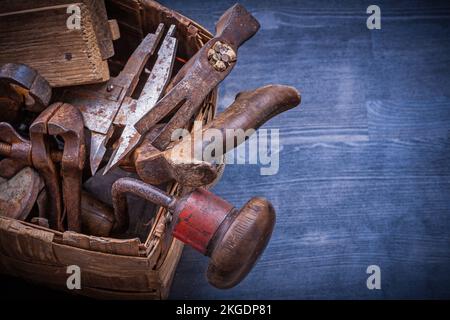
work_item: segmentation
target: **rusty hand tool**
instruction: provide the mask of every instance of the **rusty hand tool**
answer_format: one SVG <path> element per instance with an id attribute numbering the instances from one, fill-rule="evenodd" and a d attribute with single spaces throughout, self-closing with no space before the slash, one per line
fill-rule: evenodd
<path id="1" fill-rule="evenodd" d="M 122 231 L 127 228 L 128 220 L 126 194 L 131 193 L 168 209 L 169 215 L 167 220 L 171 225 L 172 233 L 174 237 L 191 246 L 198 251 L 211 258 L 207 273 L 208 281 L 217 288 L 229 288 L 238 284 L 249 272 L 265 248 L 271 236 L 275 222 L 275 212 L 270 202 L 263 198 L 256 197 L 247 202 L 241 210 L 237 210 L 232 205 L 203 188 L 198 188 L 180 198 L 176 198 L 168 195 L 159 189 L 136 179 L 128 178 L 121 178 L 114 183 L 112 188 L 113 204 L 116 221 L 115 230 Z"/>
<path id="2" fill-rule="evenodd" d="M 48 219 L 50 227 L 57 230 L 62 231 L 64 230 L 63 225 L 62 199 L 61 195 L 59 174 L 50 156 L 48 126 L 48 122 L 59 108 L 61 104 L 57 103 L 50 106 L 41 113 L 30 126 L 31 154 L 31 161 L 34 168 L 36 168 L 43 178 L 45 182 L 48 198 L 47 204 L 48 206 Z"/>
<path id="3" fill-rule="evenodd" d="M 2 83 L 0 80 L 0 121 L 15 122 L 19 117 L 23 104 L 23 96 L 13 89 L 10 84 L 6 83 Z"/>
<path id="4" fill-rule="evenodd" d="M 80 218 L 82 231 L 92 235 L 101 236 L 108 236 L 114 222 L 114 217 L 112 209 L 83 191 L 81 198 L 81 218 L 77 212 L 79 205 L 79 198 L 82 166 L 85 156 L 82 119 L 78 110 L 63 104 L 59 112 L 55 111 L 48 122 L 48 131 L 50 135 L 60 135 L 64 140 L 64 153 L 52 150 L 50 154 L 52 162 L 61 164 L 63 175 L 63 195 L 68 217 L 69 231 L 80 227 L 78 225 Z M 32 157 L 32 143 L 19 135 L 9 123 L 0 123 L 0 156 L 9 157 L 1 161 L 0 172 L 3 177 L 11 178 L 26 166 L 33 166 Z M 40 217 L 33 219 L 37 224 L 47 226 L 48 204 L 48 193 L 44 189 L 39 193 L 38 200 Z M 50 189 L 59 189 L 53 181 L 53 177 L 46 178 L 51 182 Z M 39 192 L 38 188 L 33 187 L 33 192 L 29 192 L 29 197 L 33 196 L 35 192 Z M 77 225 L 73 227 L 73 220 Z M 27 184 L 30 188 L 33 184 Z"/>
<path id="5" fill-rule="evenodd" d="M 46 116 L 50 114 L 53 108 L 49 107 L 43 111 L 39 117 L 35 121 L 30 128 L 31 141 L 26 140 L 17 133 L 12 126 L 7 123 L 0 123 L 0 140 L 4 142 L 0 144 L 0 155 L 10 158 L 2 161 L 2 164 L 9 164 L 11 161 L 16 163 L 14 170 L 18 170 L 26 166 L 31 166 L 35 168 L 45 181 L 45 185 L 49 195 L 48 207 L 49 222 L 52 227 L 58 230 L 62 230 L 60 192 L 58 174 L 51 158 L 50 152 L 47 145 L 46 130 L 46 122 L 42 121 Z"/>
<path id="6" fill-rule="evenodd" d="M 197 159 L 193 156 L 197 147 L 199 151 L 199 155 L 203 156 L 205 148 L 211 148 L 211 141 L 203 140 L 204 134 L 207 130 L 214 129 L 220 130 L 223 139 L 223 146 L 216 148 L 215 158 L 217 159 L 244 141 L 234 136 L 228 136 L 226 130 L 240 130 L 257 129 L 267 121 L 278 114 L 297 106 L 301 100 L 298 91 L 292 87 L 279 85 L 270 85 L 251 91 L 243 92 L 237 95 L 235 102 L 230 106 L 199 133 L 193 132 L 194 139 L 183 139 L 180 143 L 174 144 L 166 150 L 162 152 L 155 148 L 147 139 L 137 148 L 132 157 L 136 171 L 141 179 L 147 183 L 158 185 L 174 179 L 184 186 L 199 187 L 210 183 L 216 178 L 219 166 L 204 159 Z M 221 150 L 224 152 L 219 154 L 217 150 Z M 201 138 L 195 141 L 195 137 Z"/>
<path id="7" fill-rule="evenodd" d="M 81 231 L 81 195 L 82 173 L 84 166 L 86 154 L 85 147 L 84 127 L 82 115 L 77 108 L 69 104 L 60 104 L 59 108 L 48 121 L 47 125 L 48 129 L 48 134 L 54 136 L 60 136 L 64 141 L 64 149 L 61 162 L 62 184 L 64 206 L 67 217 L 67 222 L 68 230 L 79 232 Z"/>
<path id="8" fill-rule="evenodd" d="M 171 88 L 167 94 L 157 103 L 155 107 L 136 123 L 135 127 L 141 136 L 145 135 L 154 125 L 173 112 L 178 110 L 158 136 L 152 142 L 154 146 L 161 150 L 165 149 L 171 141 L 171 137 L 174 130 L 186 127 L 198 111 L 204 99 L 231 71 L 236 63 L 238 48 L 258 31 L 260 25 L 256 20 L 242 5 L 236 4 L 225 12 L 216 25 L 216 36 L 206 43 L 188 62 L 175 77 L 170 84 Z"/>
<path id="9" fill-rule="evenodd" d="M 55 103 L 44 110 L 30 126 L 30 141 L 23 138 L 7 123 L 0 123 L 0 130 L 2 143 L 0 143 L 0 155 L 18 160 L 24 166 L 29 165 L 37 169 L 44 179 L 48 191 L 49 219 L 50 226 L 58 230 L 63 230 L 63 213 L 61 203 L 61 195 L 59 174 L 53 162 L 61 162 L 63 180 L 64 202 L 68 218 L 69 230 L 75 231 L 80 230 L 80 220 L 81 172 L 84 166 L 85 154 L 84 132 L 82 115 L 78 109 L 69 104 Z M 59 135 L 65 142 L 63 155 L 49 150 L 49 137 Z"/>
<path id="10" fill-rule="evenodd" d="M 170 79 L 177 49 L 177 41 L 174 37 L 175 25 L 171 25 L 166 35 L 158 52 L 158 57 L 138 100 L 128 99 L 122 105 L 114 121 L 115 126 L 124 126 L 124 129 L 117 143 L 117 146 L 103 172 L 105 174 L 127 156 L 140 140 L 140 136 L 134 126 L 145 114 L 151 110 L 160 98 L 164 91 Z"/>
<path id="11" fill-rule="evenodd" d="M 27 166 L 33 166 L 31 158 L 31 151 L 32 147 L 30 141 L 20 136 L 9 123 L 4 122 L 0 122 L 0 156 L 7 157 L 0 161 L 0 175 L 4 178 L 11 178 L 18 172 Z M 53 162 L 60 162 L 63 154 L 53 149 L 50 153 L 51 158 Z"/>
<path id="12" fill-rule="evenodd" d="M 40 112 L 47 107 L 50 101 L 52 93 L 52 90 L 48 82 L 34 69 L 26 65 L 22 64 L 9 63 L 0 67 L 0 81 L 4 84 L 9 85 L 16 91 L 25 97 L 25 104 L 27 109 L 34 112 Z"/>
<path id="13" fill-rule="evenodd" d="M 114 132 L 113 122 L 122 104 L 127 97 L 131 97 L 138 83 L 141 74 L 150 56 L 154 54 L 163 32 L 163 24 L 160 24 L 155 34 L 148 34 L 130 57 L 124 68 L 117 77 L 110 79 L 106 84 L 93 85 L 77 87 L 66 90 L 62 100 L 79 108 L 82 113 L 84 119 L 85 125 L 91 132 L 90 165 L 92 174 L 95 174 L 103 158 L 106 151 L 106 144 L 108 140 Z"/>
<path id="14" fill-rule="evenodd" d="M 97 199 L 90 194 L 82 190 L 81 201 L 81 224 L 83 233 L 89 235 L 103 237 L 107 237 L 109 236 L 114 225 L 115 220 L 113 210 L 106 204 Z M 49 228 L 48 219 L 45 218 L 46 214 L 46 210 L 47 194 L 44 188 L 38 196 L 36 201 L 39 211 L 39 217 L 33 217 L 31 221 L 33 223 L 44 227 Z M 1 184 L 1 177 L 0 182 Z M 1 205 L 1 198 L 0 203 Z"/>
<path id="15" fill-rule="evenodd" d="M 37 172 L 29 167 L 26 167 L 16 174 L 15 176 L 8 180 L 0 178 L 0 215 L 20 220 L 25 220 L 34 206 L 40 192 L 44 188 L 44 183 Z"/>
<path id="16" fill-rule="evenodd" d="M 20 136 L 9 123 L 1 122 L 0 125 L 0 156 L 7 157 L 0 161 L 0 176 L 7 179 L 11 178 L 24 168 L 28 166 L 33 166 L 31 159 L 31 142 Z M 60 162 L 62 155 L 59 151 L 52 150 L 51 157 L 53 162 Z"/>
<path id="17" fill-rule="evenodd" d="M 7 123 L 0 123 L 0 140 L 4 142 L 0 144 L 0 155 L 10 158 L 2 161 L 9 160 L 18 163 L 17 169 L 27 166 L 31 166 L 37 169 L 43 178 L 49 195 L 48 207 L 49 222 L 52 228 L 62 230 L 60 193 L 59 184 L 59 176 L 53 163 L 51 153 L 48 148 L 47 143 L 47 139 L 46 118 L 50 118 L 54 109 L 51 105 L 35 120 L 30 128 L 31 141 L 26 140 L 17 133 L 12 126 Z M 59 157 L 54 154 L 53 158 Z"/>

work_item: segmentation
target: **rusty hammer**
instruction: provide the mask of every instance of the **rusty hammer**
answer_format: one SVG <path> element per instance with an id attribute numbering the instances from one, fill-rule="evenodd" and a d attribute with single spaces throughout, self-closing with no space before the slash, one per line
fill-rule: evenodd
<path id="1" fill-rule="evenodd" d="M 220 18 L 216 25 L 216 36 L 209 41 L 189 60 L 172 80 L 167 94 L 134 125 L 136 131 L 125 150 L 111 159 L 106 169 L 112 168 L 133 152 L 145 136 L 156 124 L 169 115 L 175 113 L 169 121 L 153 140 L 152 144 L 160 150 L 165 150 L 170 142 L 172 134 L 176 129 L 187 127 L 201 107 L 204 100 L 213 89 L 230 74 L 237 61 L 237 49 L 259 31 L 260 26 L 257 20 L 240 4 L 236 4 L 227 10 Z"/>
<path id="2" fill-rule="evenodd" d="M 211 141 L 200 139 L 195 140 L 195 137 L 204 137 L 204 133 L 211 129 L 219 130 L 223 138 L 223 147 L 219 149 L 226 153 L 244 141 L 227 135 L 227 130 L 240 130 L 257 129 L 271 118 L 298 105 L 301 100 L 300 95 L 297 90 L 292 87 L 279 85 L 270 85 L 251 91 L 243 92 L 237 95 L 235 102 L 230 106 L 199 133 L 194 132 L 193 139 L 184 139 L 180 142 L 172 144 L 167 150 L 161 152 L 151 144 L 153 131 L 149 132 L 149 137 L 136 149 L 131 158 L 139 177 L 145 182 L 156 185 L 175 180 L 184 186 L 197 187 L 206 185 L 214 181 L 217 176 L 219 166 L 213 163 L 192 157 L 195 153 L 196 148 L 201 151 L 200 155 L 204 154 L 205 148 L 211 148 Z M 219 158 L 222 154 L 216 154 L 215 159 Z"/>

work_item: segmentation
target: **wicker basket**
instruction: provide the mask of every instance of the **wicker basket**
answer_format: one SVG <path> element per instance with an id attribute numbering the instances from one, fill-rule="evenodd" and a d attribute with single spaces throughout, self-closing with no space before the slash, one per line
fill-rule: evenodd
<path id="1" fill-rule="evenodd" d="M 146 240 L 101 238 L 70 232 L 63 233 L 37 226 L 30 223 L 0 217 L 0 272 L 30 280 L 51 287 L 68 291 L 66 283 L 68 277 L 67 266 L 74 265 L 81 267 L 81 290 L 71 290 L 70 292 L 97 298 L 144 299 L 162 299 L 167 298 L 174 273 L 183 249 L 183 243 L 173 239 L 165 229 L 164 210 L 160 208 L 155 213 L 154 221 Z M 154 32 L 159 23 L 176 24 L 179 42 L 178 55 L 180 61 L 189 59 L 211 38 L 211 34 L 193 21 L 153 1 L 147 0 L 106 0 L 109 17 L 118 20 L 122 36 L 115 44 L 116 55 L 111 63 L 111 70 L 124 62 L 148 32 Z M 216 90 L 206 99 L 197 119 L 201 119 L 206 123 L 214 117 L 217 95 Z M 167 189 L 173 194 L 178 192 L 179 186 L 171 184 Z M 175 71 L 181 67 L 181 62 L 176 62 Z"/>

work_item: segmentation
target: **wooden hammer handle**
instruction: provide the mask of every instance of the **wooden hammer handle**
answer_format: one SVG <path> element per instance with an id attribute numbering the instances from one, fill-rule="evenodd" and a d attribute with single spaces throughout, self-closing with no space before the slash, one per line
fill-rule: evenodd
<path id="1" fill-rule="evenodd" d="M 223 112 L 208 126 L 204 129 L 216 129 L 221 130 L 225 139 L 227 129 L 232 130 L 241 130 L 245 131 L 251 129 L 257 130 L 262 125 L 273 117 L 296 106 L 301 102 L 301 98 L 299 92 L 293 87 L 281 85 L 269 85 L 255 90 L 242 92 L 237 95 L 235 102 L 231 105 Z M 235 147 L 244 141 L 235 140 L 233 144 L 226 144 L 225 140 L 224 147 L 225 152 L 229 151 L 230 146 Z M 229 145 L 227 150 L 226 145 Z"/>

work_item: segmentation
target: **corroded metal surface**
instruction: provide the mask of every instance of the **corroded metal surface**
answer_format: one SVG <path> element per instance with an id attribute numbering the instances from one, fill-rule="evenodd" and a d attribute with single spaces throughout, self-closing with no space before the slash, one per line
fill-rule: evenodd
<path id="1" fill-rule="evenodd" d="M 32 161 L 33 165 L 38 171 L 44 179 L 46 186 L 48 198 L 48 209 L 47 211 L 49 223 L 52 228 L 62 231 L 64 229 L 62 223 L 63 218 L 62 203 L 59 172 L 57 170 L 51 158 L 49 146 L 48 122 L 61 105 L 59 102 L 50 106 L 42 112 L 30 127 L 30 136 L 32 147 Z"/>
<path id="2" fill-rule="evenodd" d="M 185 186 L 200 187 L 211 183 L 218 177 L 220 166 L 213 161 L 220 162 L 223 155 L 243 142 L 246 136 L 238 137 L 234 135 L 229 136 L 226 131 L 231 129 L 233 133 L 239 130 L 246 131 L 250 129 L 256 130 L 267 121 L 273 117 L 298 105 L 301 99 L 298 91 L 293 87 L 278 85 L 271 85 L 238 94 L 234 103 L 208 125 L 201 130 L 196 131 L 189 137 L 161 152 L 151 144 L 151 137 L 145 140 L 136 150 L 133 156 L 136 171 L 143 181 L 157 185 L 174 180 Z M 210 129 L 220 130 L 223 145 L 217 145 L 220 141 L 206 139 L 204 134 Z M 214 159 L 203 159 L 205 148 L 216 150 Z M 201 155 L 201 159 L 195 158 L 196 154 Z"/>
<path id="3" fill-rule="evenodd" d="M 188 61 L 178 73 L 169 86 L 170 90 L 162 100 L 136 124 L 136 129 L 143 135 L 147 132 L 156 124 L 172 112 L 178 110 L 165 127 L 152 143 L 158 149 L 163 150 L 170 144 L 172 134 L 176 129 L 183 128 L 189 123 L 198 111 L 207 95 L 229 74 L 236 64 L 236 58 L 230 59 L 225 68 L 216 68 L 215 64 L 211 64 L 208 57 L 208 52 L 217 47 L 219 42 L 221 47 L 229 48 L 235 54 L 240 46 L 253 36 L 258 31 L 260 26 L 256 19 L 241 5 L 236 4 L 225 12 L 216 24 L 216 35 L 201 48 L 193 58 Z M 217 58 L 222 61 L 222 57 Z"/>
<path id="4" fill-rule="evenodd" d="M 127 103 L 123 103 L 114 121 L 114 125 L 124 126 L 124 129 L 117 143 L 117 146 L 112 155 L 104 171 L 105 174 L 114 167 L 130 153 L 141 140 L 141 136 L 133 126 L 147 113 L 153 108 L 163 93 L 169 81 L 172 74 L 172 70 L 175 59 L 177 47 L 177 40 L 174 36 L 176 26 L 172 25 L 169 30 L 158 52 L 158 57 L 155 63 L 144 87 L 138 100 L 127 99 Z"/>
<path id="5" fill-rule="evenodd" d="M 214 286 L 220 288 L 230 288 L 241 282 L 250 271 L 265 248 L 270 239 L 275 222 L 275 212 L 270 202 L 262 198 L 253 198 L 240 210 L 235 209 L 234 206 L 210 192 L 202 188 L 196 188 L 182 197 L 172 197 L 155 187 L 133 178 L 121 178 L 114 183 L 112 189 L 114 210 L 118 229 L 127 228 L 128 217 L 126 194 L 132 194 L 166 208 L 168 212 L 166 223 L 170 228 L 174 237 L 191 246 L 201 253 L 211 258 L 207 274 L 209 282 Z"/>
<path id="6" fill-rule="evenodd" d="M 0 215 L 20 220 L 25 220 L 33 207 L 40 192 L 44 186 L 44 183 L 38 173 L 29 167 L 26 167 L 9 180 L 0 178 Z"/>
<path id="7" fill-rule="evenodd" d="M 129 215 L 127 207 L 127 203 L 126 194 L 132 194 L 151 202 L 164 207 L 172 207 L 174 199 L 157 188 L 150 185 L 146 184 L 139 180 L 131 178 L 120 178 L 112 185 L 112 195 L 115 218 L 116 222 L 114 227 L 114 231 L 119 232 L 126 230 L 128 227 L 129 219 Z"/>
<path id="8" fill-rule="evenodd" d="M 29 95 L 32 99 L 26 99 L 27 108 L 32 111 L 39 112 L 49 105 L 52 93 L 52 90 L 50 85 L 37 71 L 30 67 L 22 64 L 9 63 L 0 67 L 0 81 L 4 83 L 10 84 L 18 87 L 18 90 L 26 96 Z"/>
<path id="9" fill-rule="evenodd" d="M 79 108 L 82 113 L 85 125 L 91 132 L 90 164 L 92 173 L 95 174 L 106 152 L 106 144 L 108 140 L 112 135 L 114 131 L 113 122 L 125 98 L 130 97 L 137 86 L 140 76 L 148 60 L 154 53 L 162 35 L 163 27 L 161 23 L 155 34 L 148 34 L 131 56 L 123 69 L 117 77 L 111 79 L 105 84 L 72 88 L 65 91 L 63 100 Z"/>
<path id="10" fill-rule="evenodd" d="M 64 206 L 67 217 L 67 225 L 69 231 L 81 232 L 81 195 L 82 173 L 84 167 L 86 154 L 85 147 L 84 127 L 81 113 L 77 108 L 69 104 L 61 104 L 59 108 L 48 122 L 48 134 L 54 136 L 60 136 L 64 141 L 64 150 L 61 162 L 62 185 Z"/>

